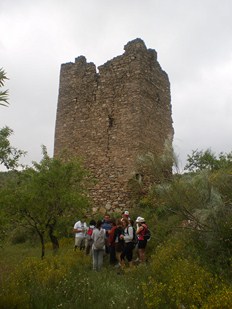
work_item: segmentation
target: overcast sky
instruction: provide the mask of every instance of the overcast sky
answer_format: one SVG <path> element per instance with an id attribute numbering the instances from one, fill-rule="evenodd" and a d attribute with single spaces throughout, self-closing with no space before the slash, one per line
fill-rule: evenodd
<path id="1" fill-rule="evenodd" d="M 94 62 L 97 67 L 116 56 L 123 54 L 126 43 L 136 38 L 142 38 L 148 48 L 156 49 L 158 56 L 158 60 L 163 70 L 168 74 L 171 85 L 172 106 L 175 135 L 174 140 L 174 147 L 180 161 L 180 169 L 184 166 L 187 155 L 195 149 L 204 150 L 211 148 L 215 153 L 231 151 L 232 116 L 232 0 L 97 0 L 0 0 L 0 67 L 4 68 L 9 78 L 5 88 L 9 89 L 9 108 L 0 107 L 0 127 L 7 125 L 15 131 L 11 140 L 13 145 L 28 152 L 23 163 L 29 164 L 33 161 L 41 161 L 41 144 L 47 146 L 49 156 L 53 155 L 55 123 L 59 83 L 60 64 L 74 61 L 77 56 L 84 55 L 88 62 Z"/>

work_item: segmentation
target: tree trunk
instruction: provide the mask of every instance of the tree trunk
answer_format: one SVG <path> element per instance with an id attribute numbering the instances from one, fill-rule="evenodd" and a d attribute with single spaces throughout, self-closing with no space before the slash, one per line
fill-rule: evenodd
<path id="1" fill-rule="evenodd" d="M 54 234 L 53 236 L 54 229 L 54 225 L 50 224 L 48 226 L 49 230 L 50 231 L 48 231 L 51 242 L 52 243 L 53 253 L 56 254 L 59 248 L 59 243 L 57 238 Z"/>
<path id="2" fill-rule="evenodd" d="M 41 244 L 41 259 L 43 259 L 45 255 L 45 249 L 44 236 L 44 232 L 42 232 L 42 233 L 37 231 L 39 235 Z"/>

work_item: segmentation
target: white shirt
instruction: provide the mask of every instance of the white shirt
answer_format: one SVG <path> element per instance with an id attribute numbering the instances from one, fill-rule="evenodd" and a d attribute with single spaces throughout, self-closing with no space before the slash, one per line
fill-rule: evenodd
<path id="1" fill-rule="evenodd" d="M 133 239 L 133 227 L 129 225 L 129 226 L 124 229 L 124 239 L 125 243 L 131 242 Z"/>
<path id="2" fill-rule="evenodd" d="M 87 225 L 86 223 L 81 221 L 77 221 L 74 226 L 74 229 L 76 229 L 80 231 L 81 232 L 75 233 L 75 237 L 79 238 L 83 238 L 85 237 L 85 233 L 87 229 Z"/>

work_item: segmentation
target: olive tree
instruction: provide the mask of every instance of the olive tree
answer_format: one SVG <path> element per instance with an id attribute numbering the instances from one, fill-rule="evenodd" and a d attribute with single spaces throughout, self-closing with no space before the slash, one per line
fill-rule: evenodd
<path id="1" fill-rule="evenodd" d="M 228 153 L 225 153 L 221 152 L 218 156 L 209 149 L 208 149 L 204 151 L 202 150 L 193 150 L 191 155 L 187 155 L 187 163 L 184 169 L 190 172 L 194 172 L 203 170 L 207 169 L 212 171 L 214 170 L 225 169 L 229 167 L 232 167 L 232 152 Z"/>
<path id="2" fill-rule="evenodd" d="M 64 217 L 74 216 L 76 212 L 82 212 L 88 205 L 88 201 L 84 186 L 85 177 L 86 173 L 77 160 L 64 162 L 57 158 L 50 158 L 45 147 L 43 145 L 43 159 L 38 163 L 33 161 L 33 166 L 18 173 L 18 177 L 15 177 L 13 181 L 5 188 L 1 194 L 5 197 L 5 203 L 8 213 L 13 218 L 12 223 L 17 222 L 25 227 L 31 228 L 36 232 L 39 237 L 42 251 L 41 256 L 43 258 L 45 254 L 45 236 L 47 232 L 55 252 L 59 247 L 58 239 L 55 233 L 58 222 Z"/>

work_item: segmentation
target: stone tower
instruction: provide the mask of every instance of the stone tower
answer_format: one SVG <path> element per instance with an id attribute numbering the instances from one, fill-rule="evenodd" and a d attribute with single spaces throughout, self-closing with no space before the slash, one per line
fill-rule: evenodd
<path id="1" fill-rule="evenodd" d="M 157 54 L 155 50 L 147 49 L 142 39 L 136 39 L 125 44 L 123 55 L 118 56 L 98 67 L 99 73 L 97 73 L 94 63 L 87 63 L 85 57 L 81 56 L 75 59 L 75 63 L 61 64 L 60 83 L 56 122 L 54 155 L 58 156 L 65 149 L 70 155 L 82 157 L 86 166 L 98 180 L 90 192 L 92 198 L 94 211 L 120 211 L 130 206 L 128 185 L 128 181 L 135 175 L 135 164 L 137 156 L 148 152 L 155 153 L 162 153 L 165 141 L 168 138 L 172 140 L 173 136 L 170 96 L 170 86 L 168 76 L 161 68 L 157 60 Z"/>

